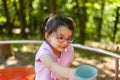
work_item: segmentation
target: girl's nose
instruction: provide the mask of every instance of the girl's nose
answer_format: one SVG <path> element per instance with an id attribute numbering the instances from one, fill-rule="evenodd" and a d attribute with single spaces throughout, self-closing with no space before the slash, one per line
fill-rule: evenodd
<path id="1" fill-rule="evenodd" d="M 62 43 L 65 44 L 66 44 L 66 45 L 70 43 L 68 42 L 70 41 L 66 40 Z"/>

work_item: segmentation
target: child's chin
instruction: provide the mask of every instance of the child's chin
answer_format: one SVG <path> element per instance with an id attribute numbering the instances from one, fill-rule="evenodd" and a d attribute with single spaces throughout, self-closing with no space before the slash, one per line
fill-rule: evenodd
<path id="1" fill-rule="evenodd" d="M 60 49 L 59 52 L 62 52 L 66 49 Z"/>

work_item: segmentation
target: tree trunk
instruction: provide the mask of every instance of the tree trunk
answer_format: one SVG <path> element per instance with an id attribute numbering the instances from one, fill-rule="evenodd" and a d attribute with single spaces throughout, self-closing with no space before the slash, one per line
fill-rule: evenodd
<path id="1" fill-rule="evenodd" d="M 15 9 L 15 11 L 17 15 L 19 20 L 20 20 L 20 16 L 19 11 L 17 7 L 16 0 L 14 0 L 13 4 Z"/>
<path id="2" fill-rule="evenodd" d="M 87 17 L 86 8 L 84 4 L 84 6 L 80 7 L 79 6 L 78 0 L 74 0 L 76 1 L 77 15 L 79 19 L 79 21 L 80 25 L 79 23 L 80 27 L 79 30 L 80 28 L 79 39 L 77 42 L 83 44 L 84 44 L 86 35 L 86 30 L 85 32 L 86 26 Z M 85 5 L 85 1 L 84 3 Z"/>
<path id="3" fill-rule="evenodd" d="M 0 23 L 0 34 L 3 34 L 4 23 Z"/>
<path id="4" fill-rule="evenodd" d="M 25 7 L 24 0 L 19 0 L 20 5 L 20 9 L 19 14 L 20 12 L 20 17 L 21 29 L 21 34 L 22 38 L 26 38 L 25 27 L 26 29 L 26 20 L 25 16 L 26 18 L 25 13 Z"/>
<path id="5" fill-rule="evenodd" d="M 6 59 L 11 56 L 13 55 L 10 44 L 0 44 L 0 55 L 1 53 L 4 57 Z"/>
<path id="6" fill-rule="evenodd" d="M 116 11 L 116 19 L 114 25 L 113 34 L 112 41 L 115 41 L 115 37 L 117 30 L 117 26 L 119 19 L 119 11 L 120 7 L 118 7 Z"/>
<path id="7" fill-rule="evenodd" d="M 33 0 L 30 0 L 29 3 L 29 22 L 30 20 L 29 24 L 29 28 L 31 33 L 33 33 L 35 30 L 35 26 L 34 28 L 33 23 L 32 19 L 33 21 L 32 16 L 31 14 L 33 10 L 32 3 Z"/>
<path id="8" fill-rule="evenodd" d="M 101 37 L 101 32 L 103 20 L 103 16 L 104 12 L 105 1 L 103 0 L 102 0 L 101 11 L 101 15 L 99 19 L 98 17 L 98 23 L 97 36 L 97 41 L 100 41 Z"/>
<path id="9" fill-rule="evenodd" d="M 49 6 L 50 10 L 49 8 L 50 12 L 50 13 L 55 14 L 56 14 L 56 0 L 49 0 Z"/>
<path id="10" fill-rule="evenodd" d="M 5 16 L 7 20 L 6 25 L 6 30 L 8 35 L 11 35 L 12 33 L 12 27 L 10 21 L 9 13 L 7 5 L 7 1 L 5 0 L 1 0 L 3 1 L 3 5 L 5 13 Z"/>

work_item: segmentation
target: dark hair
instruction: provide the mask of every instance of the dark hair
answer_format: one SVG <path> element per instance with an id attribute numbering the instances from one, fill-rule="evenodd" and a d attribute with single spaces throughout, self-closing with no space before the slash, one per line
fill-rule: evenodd
<path id="1" fill-rule="evenodd" d="M 51 16 L 53 17 L 48 17 L 45 21 L 44 23 L 45 31 L 46 32 L 49 34 L 51 34 L 56 31 L 57 31 L 57 30 L 60 26 L 64 26 L 71 30 L 73 33 L 74 35 L 74 23 L 72 19 L 68 17 L 62 16 Z"/>

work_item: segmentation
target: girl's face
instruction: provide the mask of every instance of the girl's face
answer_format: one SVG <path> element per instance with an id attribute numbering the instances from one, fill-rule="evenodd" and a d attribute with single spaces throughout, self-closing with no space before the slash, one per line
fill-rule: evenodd
<path id="1" fill-rule="evenodd" d="M 62 26 L 58 28 L 56 32 L 53 32 L 53 33 L 49 35 L 50 34 L 46 34 L 46 36 L 45 36 L 50 45 L 52 46 L 53 50 L 55 50 L 55 52 L 60 52 L 64 51 L 67 46 L 68 48 L 68 46 L 72 40 L 73 39 L 72 34 L 73 36 L 73 32 L 71 30 L 64 26 Z"/>

